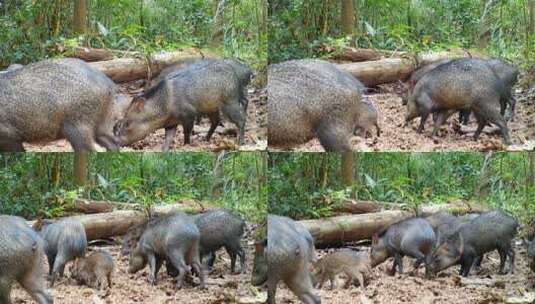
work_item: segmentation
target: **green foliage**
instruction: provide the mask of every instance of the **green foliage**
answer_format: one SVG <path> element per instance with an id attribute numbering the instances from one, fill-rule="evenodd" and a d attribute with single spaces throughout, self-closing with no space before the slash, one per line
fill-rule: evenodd
<path id="1" fill-rule="evenodd" d="M 355 196 L 359 199 L 389 202 L 411 209 L 421 204 L 442 203 L 455 200 L 478 201 L 491 207 L 504 209 L 526 220 L 535 216 L 535 186 L 529 183 L 529 153 L 498 153 L 493 155 L 488 170 L 488 183 L 481 184 L 481 169 L 485 155 L 477 153 L 355 153 L 355 185 L 347 189 L 342 183 L 340 169 L 341 156 L 337 154 L 287 153 L 270 154 L 269 189 L 268 210 L 272 213 L 287 215 L 296 218 L 314 218 L 330 215 L 332 205 L 324 202 L 334 203 Z M 479 185 L 480 195 L 475 194 Z"/>
<path id="2" fill-rule="evenodd" d="M 145 54 L 188 47 L 208 48 L 225 56 L 240 58 L 259 70 L 266 65 L 267 51 L 267 34 L 265 28 L 265 0 L 242 0 L 222 1 L 226 4 L 220 8 L 219 21 L 216 25 L 215 18 L 219 1 L 193 0 L 170 1 L 166 0 L 90 0 L 88 32 L 84 37 L 79 37 L 72 31 L 73 1 L 53 0 L 49 1 L 17 0 L 4 4 L 0 3 L 0 49 L 0 66 L 7 66 L 12 63 L 27 63 L 62 54 L 63 46 L 86 46 L 134 51 L 139 51 Z"/>
<path id="3" fill-rule="evenodd" d="M 173 203 L 182 199 L 192 199 L 210 202 L 217 206 L 233 209 L 254 221 L 261 221 L 266 216 L 267 188 L 264 155 L 260 153 L 230 153 L 222 162 L 221 193 L 219 197 L 212 197 L 213 169 L 216 154 L 209 153 L 181 153 L 173 154 L 151 153 L 113 153 L 91 154 L 89 161 L 89 178 L 86 186 L 81 188 L 75 186 L 72 179 L 73 157 L 72 153 L 57 153 L 53 154 L 0 154 L 0 181 L 0 213 L 19 215 L 30 218 L 37 216 L 55 217 L 64 214 L 66 208 L 75 198 L 84 198 L 115 201 L 137 204 L 144 208 L 156 204 Z"/>
<path id="4" fill-rule="evenodd" d="M 483 46 L 489 54 L 527 65 L 532 64 L 535 57 L 535 36 L 533 32 L 529 37 L 529 14 L 526 0 L 511 0 L 495 1 L 485 10 L 485 4 L 489 1 L 457 0 L 438 1 L 432 0 L 355 0 L 355 15 L 356 19 L 354 39 L 347 39 L 341 30 L 340 9 L 340 1 L 286 0 L 275 0 L 270 2 L 269 33 L 269 62 L 277 62 L 290 59 L 309 57 L 322 57 L 325 49 L 317 47 L 323 44 L 331 46 L 348 46 L 352 44 L 362 47 L 416 52 L 457 48 L 473 49 L 480 47 L 480 41 L 484 41 Z"/>

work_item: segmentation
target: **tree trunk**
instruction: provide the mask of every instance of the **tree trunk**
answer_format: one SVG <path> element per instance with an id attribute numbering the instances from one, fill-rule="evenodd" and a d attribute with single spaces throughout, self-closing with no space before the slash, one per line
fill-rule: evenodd
<path id="1" fill-rule="evenodd" d="M 364 214 L 339 216 L 314 220 L 308 220 L 300 221 L 310 232 L 314 238 L 315 244 L 319 247 L 330 247 L 343 245 L 347 242 L 353 242 L 361 240 L 370 239 L 374 233 L 377 233 L 392 224 L 415 215 L 410 212 L 398 210 L 390 210 L 381 212 Z M 442 205 L 422 206 L 417 213 L 423 216 L 441 211 L 450 211 L 455 214 L 462 214 L 477 211 L 483 211 L 486 209 L 472 208 L 468 205 L 464 206 L 455 204 L 446 204 Z"/>
<path id="2" fill-rule="evenodd" d="M 75 0 L 74 3 L 73 25 L 73 29 L 75 33 L 80 34 L 85 34 L 87 31 L 87 14 L 88 16 L 87 0 Z"/>
<path id="3" fill-rule="evenodd" d="M 225 159 L 226 152 L 222 150 L 217 156 L 214 163 L 213 174 L 212 172 L 213 177 L 211 193 L 211 198 L 212 200 L 216 200 L 220 198 L 222 187 L 223 189 L 223 172 L 222 168 L 223 164 L 223 160 Z"/>
<path id="4" fill-rule="evenodd" d="M 529 152 L 528 151 L 529 159 L 529 166 L 530 170 L 529 175 L 529 180 L 528 185 L 531 187 L 535 186 L 535 152 L 533 151 Z"/>
<path id="5" fill-rule="evenodd" d="M 342 157 L 341 168 L 343 182 L 346 187 L 351 187 L 353 183 L 353 152 L 345 152 L 340 156 Z"/>
<path id="6" fill-rule="evenodd" d="M 341 17 L 342 29 L 346 36 L 348 36 L 353 37 L 354 21 L 354 8 L 353 1 L 355 0 L 342 0 L 341 7 Z"/>
<path id="7" fill-rule="evenodd" d="M 86 184 L 88 171 L 88 153 L 86 152 L 75 152 L 74 155 L 74 180 L 76 185 L 80 187 L 84 186 Z"/>
<path id="8" fill-rule="evenodd" d="M 116 82 L 125 82 L 140 79 L 148 78 L 149 74 L 157 74 L 164 68 L 170 65 L 178 63 L 184 63 L 205 58 L 215 58 L 214 54 L 204 53 L 198 49 L 191 48 L 167 53 L 158 53 L 146 59 L 130 58 L 121 58 L 112 60 L 88 63 L 94 68 L 102 72 Z"/>
<path id="9" fill-rule="evenodd" d="M 480 203 L 482 199 L 483 192 L 487 190 L 490 185 L 489 184 L 489 176 L 488 171 L 487 169 L 490 163 L 492 155 L 493 155 L 492 151 L 486 154 L 480 171 L 478 184 L 475 190 L 475 196 Z"/>
<path id="10" fill-rule="evenodd" d="M 488 17 L 487 17 L 490 12 L 492 8 L 495 4 L 496 0 L 481 0 L 481 4 L 483 7 L 483 12 L 481 17 L 479 21 L 478 47 L 480 49 L 484 49 L 487 45 L 490 37 L 490 33 Z"/>
<path id="11" fill-rule="evenodd" d="M 212 27 L 211 38 L 211 42 L 212 46 L 217 46 L 221 44 L 223 39 L 223 24 L 224 11 L 226 4 L 226 0 L 214 0 L 214 15 Z"/>
<path id="12" fill-rule="evenodd" d="M 451 51 L 447 52 L 441 52 L 425 54 L 412 60 L 400 58 L 388 58 L 375 61 L 351 63 L 340 64 L 336 65 L 341 69 L 351 74 L 367 86 L 374 86 L 380 84 L 406 80 L 417 67 L 423 65 L 442 59 L 467 57 L 472 55 L 462 51 Z M 477 56 L 482 58 L 485 56 Z"/>
<path id="13" fill-rule="evenodd" d="M 61 154 L 55 154 L 53 164 L 51 170 L 51 181 L 53 186 L 57 188 L 58 187 L 61 180 L 61 171 L 60 160 Z"/>
<path id="14" fill-rule="evenodd" d="M 319 171 L 319 186 L 322 190 L 323 189 L 327 186 L 328 178 L 328 153 L 322 153 L 322 156 Z M 314 164 L 316 163 L 315 161 Z"/>
<path id="15" fill-rule="evenodd" d="M 530 0 L 529 3 L 529 13 L 530 17 L 529 28 L 529 32 L 530 36 L 535 34 L 535 0 Z"/>

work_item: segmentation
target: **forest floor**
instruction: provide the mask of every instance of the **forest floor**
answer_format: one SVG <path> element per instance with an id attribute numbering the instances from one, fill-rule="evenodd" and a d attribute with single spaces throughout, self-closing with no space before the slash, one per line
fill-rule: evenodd
<path id="1" fill-rule="evenodd" d="M 475 119 L 472 114 L 469 125 L 460 127 L 457 114 L 452 115 L 441 128 L 436 139 L 431 138 L 431 132 L 433 128 L 432 119 L 428 119 L 422 134 L 418 134 L 416 130 L 419 124 L 419 118 L 412 121 L 407 127 L 403 127 L 406 112 L 406 108 L 401 102 L 402 88 L 397 84 L 380 85 L 376 92 L 364 94 L 363 100 L 370 102 L 376 107 L 378 114 L 378 123 L 382 132 L 379 138 L 375 134 L 375 128 L 372 136 L 365 138 L 358 136 L 354 136 L 350 139 L 354 150 L 359 151 L 475 151 L 502 150 L 531 150 L 535 148 L 535 88 L 528 90 L 517 89 L 515 93 L 517 100 L 514 121 L 508 123 L 509 130 L 513 145 L 507 147 L 502 144 L 502 138 L 497 128 L 486 126 L 478 141 L 471 139 L 477 126 Z M 307 143 L 294 148 L 291 151 L 319 152 L 324 150 L 316 138 Z M 276 151 L 283 150 L 270 147 L 270 150 Z"/>
<path id="2" fill-rule="evenodd" d="M 183 131 L 181 126 L 179 126 L 171 150 L 174 151 L 207 151 L 236 150 L 251 151 L 266 150 L 267 144 L 267 94 L 265 89 L 258 89 L 250 87 L 247 91 L 249 100 L 245 136 L 245 145 L 237 146 L 237 127 L 229 121 L 223 118 L 224 127 L 219 126 L 208 143 L 204 138 L 210 126 L 210 122 L 207 118 L 203 118 L 200 124 L 194 126 L 193 132 L 190 145 L 183 145 Z M 160 129 L 141 140 L 128 146 L 120 148 L 122 152 L 126 151 L 130 152 L 135 151 L 147 151 L 160 152 L 164 141 L 164 129 Z M 26 150 L 30 152 L 69 152 L 73 150 L 68 142 L 64 139 L 44 144 L 24 144 Z M 142 91 L 140 81 L 134 81 L 120 85 L 123 92 L 132 96 Z"/>
<path id="3" fill-rule="evenodd" d="M 101 249 L 108 251 L 115 260 L 115 271 L 112 279 L 113 287 L 107 291 L 98 291 L 85 286 L 78 286 L 70 276 L 69 270 L 71 263 L 67 264 L 64 277 L 57 281 L 54 288 L 49 289 L 54 298 L 54 303 L 61 304 L 115 304 L 138 303 L 156 304 L 169 303 L 213 304 L 236 303 L 237 299 L 243 303 L 260 303 L 257 297 L 267 298 L 266 292 L 261 293 L 250 285 L 253 260 L 254 246 L 248 229 L 246 236 L 241 242 L 246 253 L 246 272 L 239 274 L 231 274 L 230 267 L 230 259 L 224 250 L 218 251 L 215 265 L 212 272 L 206 276 L 206 283 L 207 289 L 201 290 L 198 286 L 199 281 L 197 277 L 191 278 L 186 277 L 184 286 L 181 290 L 176 290 L 176 280 L 166 274 L 165 264 L 161 269 L 158 275 L 158 285 L 152 286 L 148 281 L 149 266 L 135 274 L 128 274 L 128 256 L 121 256 L 120 245 L 115 245 L 103 247 L 90 247 L 90 250 Z M 14 304 L 23 303 L 32 303 L 31 297 L 17 285 L 12 294 L 12 300 Z M 239 257 L 236 264 L 236 270 L 239 270 Z M 45 261 L 45 267 L 48 271 L 48 266 Z"/>
<path id="4" fill-rule="evenodd" d="M 405 273 L 401 275 L 390 276 L 385 271 L 392 267 L 393 260 L 389 259 L 372 270 L 372 277 L 363 291 L 360 287 L 352 286 L 347 289 L 342 289 L 345 279 L 344 275 L 339 275 L 337 279 L 337 289 L 330 291 L 330 283 L 326 282 L 321 290 L 315 292 L 321 297 L 322 304 L 361 303 L 378 303 L 382 304 L 397 303 L 432 303 L 436 304 L 443 303 L 476 303 L 480 304 L 501 303 L 529 303 L 535 299 L 535 274 L 529 272 L 526 259 L 526 248 L 518 240 L 515 244 L 516 262 L 515 274 L 501 275 L 497 274 L 499 266 L 499 255 L 495 252 L 485 255 L 481 269 L 477 274 L 473 269 L 468 278 L 461 278 L 458 274 L 459 266 L 455 266 L 441 272 L 434 278 L 430 280 L 425 279 L 423 265 L 419 270 L 417 274 L 413 276 L 409 274 L 412 269 L 412 260 L 406 257 L 403 260 Z M 277 292 L 277 303 L 298 303 L 295 296 L 282 284 Z M 317 250 L 318 259 L 323 255 L 332 250 Z M 369 252 L 369 247 L 363 247 L 364 252 Z"/>

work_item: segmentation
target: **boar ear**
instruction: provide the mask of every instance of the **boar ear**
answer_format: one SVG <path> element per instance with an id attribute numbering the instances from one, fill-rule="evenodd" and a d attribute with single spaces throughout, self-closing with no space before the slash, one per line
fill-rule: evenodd
<path id="1" fill-rule="evenodd" d="M 137 96 L 132 100 L 132 104 L 133 108 L 137 111 L 139 111 L 143 110 L 145 103 L 146 100 L 145 99 L 143 96 Z"/>
<path id="2" fill-rule="evenodd" d="M 265 239 L 265 240 L 257 242 L 253 245 L 255 245 L 255 252 L 260 253 L 264 251 L 264 249 L 267 245 L 267 239 Z"/>
<path id="3" fill-rule="evenodd" d="M 32 226 L 32 229 L 36 231 L 40 231 L 42 229 L 44 222 L 43 224 L 43 220 L 40 216 Z"/>

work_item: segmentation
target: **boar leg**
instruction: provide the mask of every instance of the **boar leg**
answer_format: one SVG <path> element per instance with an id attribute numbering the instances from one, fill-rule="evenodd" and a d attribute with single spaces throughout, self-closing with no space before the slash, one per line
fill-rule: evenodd
<path id="1" fill-rule="evenodd" d="M 336 276 L 335 274 L 331 272 L 329 275 L 330 287 L 331 290 L 333 290 L 337 288 L 336 285 Z"/>
<path id="2" fill-rule="evenodd" d="M 512 96 L 509 98 L 510 108 L 510 114 L 509 121 L 514 121 L 514 117 L 516 102 L 516 98 Z"/>
<path id="3" fill-rule="evenodd" d="M 286 282 L 291 291 L 305 304 L 319 304 L 320 302 L 319 298 L 312 293 L 313 288 L 308 271 L 302 271 L 297 273 L 291 278 Z"/>
<path id="4" fill-rule="evenodd" d="M 347 131 L 344 126 L 339 125 L 334 122 L 321 122 L 316 129 L 317 135 L 321 144 L 327 152 L 335 152 L 350 151 L 351 149 L 349 142 L 348 134 L 352 133 Z"/>
<path id="5" fill-rule="evenodd" d="M 509 246 L 508 251 L 507 249 L 507 254 L 509 258 L 509 273 L 514 274 L 515 270 L 515 253 L 513 249 Z"/>
<path id="6" fill-rule="evenodd" d="M 319 280 L 316 286 L 319 290 L 320 289 L 322 288 L 326 278 L 326 272 L 322 270 L 321 271 L 319 274 Z"/>
<path id="7" fill-rule="evenodd" d="M 417 130 L 418 133 L 422 133 L 424 129 L 425 124 L 428 118 L 432 108 L 433 102 L 431 98 L 426 94 L 421 94 L 417 99 L 416 101 L 418 106 L 418 110 L 420 118 L 420 124 Z"/>
<path id="8" fill-rule="evenodd" d="M 52 296 L 47 293 L 41 277 L 41 273 L 38 269 L 29 274 L 24 277 L 20 282 L 22 286 L 31 296 L 37 303 L 42 304 L 53 304 Z M 37 267 L 33 269 L 37 269 Z"/>
<path id="9" fill-rule="evenodd" d="M 172 264 L 177 270 L 178 271 L 176 287 L 177 289 L 181 289 L 183 284 L 183 282 L 186 272 L 188 272 L 188 268 L 185 263 L 183 253 L 177 252 L 173 252 L 169 258 L 169 259 Z"/>
<path id="10" fill-rule="evenodd" d="M 190 144 L 190 138 L 193 130 L 194 124 L 194 120 L 192 119 L 186 119 L 182 124 L 184 136 L 184 145 L 186 145 Z"/>
<path id="11" fill-rule="evenodd" d="M 150 270 L 149 279 L 150 283 L 154 286 L 157 285 L 157 275 L 162 264 L 162 260 L 161 259 L 157 259 L 155 255 L 152 253 L 147 254 L 147 258 Z"/>
<path id="12" fill-rule="evenodd" d="M 234 274 L 235 270 L 235 267 L 236 255 L 239 256 L 240 260 L 240 272 L 238 273 L 245 273 L 246 269 L 245 268 L 245 255 L 239 240 L 237 240 L 224 247 L 231 258 L 231 269 Z"/>
<path id="13" fill-rule="evenodd" d="M 481 116 L 477 123 L 481 124 L 481 117 L 485 118 L 485 120 L 489 122 L 494 124 L 499 127 L 502 135 L 504 144 L 509 145 L 511 144 L 511 140 L 509 135 L 509 131 L 505 120 L 501 114 L 497 111 L 490 102 L 485 102 L 487 103 L 482 103 L 481 108 L 474 108 L 474 112 L 477 116 Z"/>
<path id="14" fill-rule="evenodd" d="M 53 272 L 53 269 L 55 262 L 56 257 L 55 256 L 51 254 L 52 255 L 47 255 L 47 258 L 49 266 L 49 276 L 52 276 Z"/>
<path id="15" fill-rule="evenodd" d="M 169 151 L 172 144 L 173 144 L 175 135 L 176 135 L 177 129 L 177 125 L 173 125 L 175 126 L 171 126 L 165 127 L 165 138 L 164 143 L 162 149 L 165 152 Z M 183 135 L 186 137 L 186 134 Z"/>
<path id="16" fill-rule="evenodd" d="M 467 277 L 473 265 L 476 258 L 474 254 L 473 253 L 469 251 L 465 251 L 462 256 L 460 261 L 461 265 L 460 275 Z"/>
<path id="17" fill-rule="evenodd" d="M 243 107 L 241 105 L 238 100 L 234 101 L 231 101 L 223 105 L 222 110 L 223 114 L 233 123 L 235 124 L 238 129 L 238 144 L 242 146 L 245 142 L 245 132 L 246 114 Z"/>
<path id="18" fill-rule="evenodd" d="M 270 277 L 267 282 L 268 293 L 267 304 L 275 304 L 275 299 L 277 288 L 278 280 L 275 279 Z"/>
<path id="19" fill-rule="evenodd" d="M 352 270 L 350 270 L 347 274 L 350 279 L 347 280 L 345 288 L 349 288 L 350 284 L 353 283 L 358 282 L 361 289 L 364 289 L 365 283 L 363 274 L 361 272 L 354 269 Z"/>
<path id="20" fill-rule="evenodd" d="M 438 112 L 436 119 L 434 123 L 434 127 L 432 133 L 432 137 L 433 137 L 437 136 L 438 130 L 455 111 L 453 110 L 443 110 Z"/>
<path id="21" fill-rule="evenodd" d="M 208 260 L 206 264 L 208 266 L 208 270 L 211 271 L 215 261 L 216 257 L 216 255 L 214 251 L 211 251 L 208 255 Z M 200 258 L 201 264 L 202 262 L 203 256 L 201 253 Z"/>
<path id="22" fill-rule="evenodd" d="M 119 151 L 119 146 L 113 136 L 99 135 L 101 136 L 97 136 L 96 140 L 99 145 L 105 148 L 106 148 L 107 151 Z"/>
<path id="23" fill-rule="evenodd" d="M 393 272 L 392 270 L 393 274 L 391 275 L 395 275 L 396 269 L 396 265 L 398 269 L 398 271 L 401 275 L 403 272 L 403 268 L 402 255 L 398 253 L 397 252 L 394 256 Z"/>
<path id="24" fill-rule="evenodd" d="M 478 271 L 481 269 L 481 265 L 484 255 L 477 257 L 474 263 L 474 268 L 477 272 Z"/>
<path id="25" fill-rule="evenodd" d="M 199 256 L 200 250 L 199 242 L 195 241 L 190 247 L 187 251 L 186 254 L 182 254 L 182 249 L 175 249 L 172 254 L 175 256 L 179 255 L 185 257 L 186 261 L 192 268 L 194 272 L 197 272 L 200 280 L 200 289 L 206 289 L 205 280 L 205 272 L 202 266 L 201 260 Z M 215 252 L 212 252 L 213 255 L 215 259 Z"/>
<path id="26" fill-rule="evenodd" d="M 459 111 L 459 121 L 462 125 L 466 125 L 468 124 L 471 112 L 471 110 L 470 109 L 467 109 Z"/>
<path id="27" fill-rule="evenodd" d="M 380 137 L 381 131 L 381 130 L 378 124 L 375 124 L 377 137 Z"/>
<path id="28" fill-rule="evenodd" d="M 219 125 L 221 120 L 220 117 L 219 112 L 214 112 L 209 114 L 208 114 L 211 124 L 210 128 L 205 138 L 206 141 L 210 141 L 211 138 L 215 130 Z"/>
<path id="29" fill-rule="evenodd" d="M 0 289 L 0 303 L 12 304 L 11 300 L 10 299 L 11 290 L 11 286 L 7 286 L 4 288 Z"/>
<path id="30" fill-rule="evenodd" d="M 96 151 L 95 145 L 96 143 L 94 139 L 95 135 L 92 129 L 85 126 L 75 126 L 70 123 L 65 123 L 63 129 L 63 133 L 66 139 L 69 141 L 75 152 L 94 151 Z"/>

